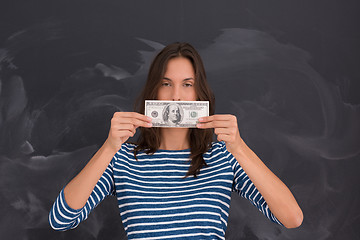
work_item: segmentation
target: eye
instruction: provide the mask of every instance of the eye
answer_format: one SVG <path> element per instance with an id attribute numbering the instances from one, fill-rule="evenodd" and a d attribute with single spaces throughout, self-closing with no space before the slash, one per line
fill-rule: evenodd
<path id="1" fill-rule="evenodd" d="M 185 83 L 184 86 L 187 87 L 191 87 L 194 86 L 190 83 Z"/>
<path id="2" fill-rule="evenodd" d="M 162 86 L 170 86 L 172 85 L 168 82 L 164 82 L 163 81 Z"/>

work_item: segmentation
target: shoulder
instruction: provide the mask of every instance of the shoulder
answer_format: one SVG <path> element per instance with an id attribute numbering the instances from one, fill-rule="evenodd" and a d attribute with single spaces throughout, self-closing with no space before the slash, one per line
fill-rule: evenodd
<path id="1" fill-rule="evenodd" d="M 137 147 L 137 144 L 128 142 L 124 142 L 126 143 L 123 143 L 120 150 L 125 151 L 129 151 L 127 152 L 132 151 Z"/>
<path id="2" fill-rule="evenodd" d="M 215 141 L 217 142 L 212 142 L 211 145 L 210 149 L 206 152 L 209 153 L 215 153 L 224 152 L 225 149 L 226 151 L 226 146 L 224 142 L 222 141 Z"/>
<path id="3" fill-rule="evenodd" d="M 204 159 L 206 162 L 208 166 L 216 166 L 216 169 L 223 169 L 220 171 L 224 171 L 233 172 L 231 164 L 229 160 L 228 150 L 227 152 L 225 142 L 221 141 L 219 142 L 212 142 L 210 149 L 205 153 L 203 155 Z"/>
<path id="4" fill-rule="evenodd" d="M 114 157 L 115 160 L 122 159 L 125 157 L 128 158 L 132 156 L 134 156 L 134 150 L 137 145 L 133 143 L 130 143 L 126 142 L 122 144 L 120 149 L 117 152 Z"/>
<path id="5" fill-rule="evenodd" d="M 211 146 L 205 154 L 204 152 L 204 157 L 211 159 L 215 159 L 222 158 L 226 152 L 226 146 L 224 142 L 222 141 L 218 142 L 217 140 L 217 142 L 213 142 L 212 141 Z"/>
<path id="6" fill-rule="evenodd" d="M 206 154 L 207 154 L 208 157 L 213 158 L 219 159 L 220 158 L 225 160 L 231 163 L 234 159 L 233 155 L 227 150 L 226 145 L 224 141 L 218 141 L 216 142 L 212 142 L 212 146 L 211 147 Z"/>

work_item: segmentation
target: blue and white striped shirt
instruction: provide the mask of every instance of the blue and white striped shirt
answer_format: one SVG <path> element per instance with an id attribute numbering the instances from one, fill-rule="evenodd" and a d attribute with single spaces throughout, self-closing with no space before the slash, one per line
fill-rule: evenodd
<path id="1" fill-rule="evenodd" d="M 62 189 L 49 214 L 49 222 L 54 230 L 65 230 L 77 227 L 80 222 L 86 219 L 91 211 L 108 195 L 113 195 L 117 197 L 119 210 L 121 215 L 122 221 L 129 239 L 225 239 L 225 232 L 227 224 L 231 195 L 231 191 L 236 191 L 241 196 L 249 200 L 265 215 L 272 221 L 282 225 L 271 212 L 264 199 L 231 153 L 227 151 L 225 142 L 214 142 L 209 150 L 202 155 L 208 166 L 202 168 L 196 179 L 192 176 L 184 178 L 190 165 L 190 149 L 180 150 L 158 150 L 152 155 L 141 152 L 137 155 L 138 160 L 135 160 L 133 152 L 134 144 L 124 143 L 121 148 L 115 155 L 92 192 L 85 206 L 81 209 L 75 210 L 68 206 Z"/>

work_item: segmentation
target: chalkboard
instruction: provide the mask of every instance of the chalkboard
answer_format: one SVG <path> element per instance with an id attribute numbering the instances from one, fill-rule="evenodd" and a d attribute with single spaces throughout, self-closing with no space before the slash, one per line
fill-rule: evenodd
<path id="1" fill-rule="evenodd" d="M 149 65 L 155 55 L 163 46 L 176 41 L 188 41 L 198 49 L 204 61 L 208 80 L 216 95 L 216 113 L 229 113 L 237 116 L 241 136 L 250 147 L 263 161 L 292 191 L 304 213 L 304 222 L 298 229 L 286 229 L 271 222 L 246 200 L 234 195 L 232 199 L 226 239 L 360 239 L 360 190 L 358 186 L 360 161 L 360 66 L 359 3 L 355 1 L 342 2 L 338 1 L 214 1 L 110 1 L 26 1 L 1 1 L 0 7 L 0 239 L 126 239 L 115 197 L 110 197 L 104 200 L 78 228 L 64 232 L 57 232 L 51 229 L 48 222 L 48 213 L 59 192 L 81 169 L 106 139 L 114 111 L 132 111 L 134 102 L 145 81 Z"/>

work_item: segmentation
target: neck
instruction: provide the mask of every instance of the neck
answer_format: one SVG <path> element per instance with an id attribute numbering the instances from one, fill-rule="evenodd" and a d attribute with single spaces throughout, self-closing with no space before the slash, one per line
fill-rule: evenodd
<path id="1" fill-rule="evenodd" d="M 188 128 L 162 128 L 160 132 L 161 137 L 161 141 L 159 149 L 170 150 L 181 150 L 190 148 L 189 137 L 188 138 L 189 130 Z"/>

